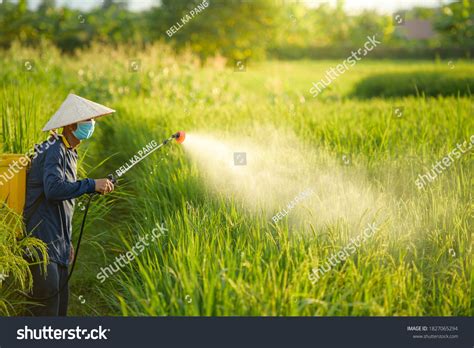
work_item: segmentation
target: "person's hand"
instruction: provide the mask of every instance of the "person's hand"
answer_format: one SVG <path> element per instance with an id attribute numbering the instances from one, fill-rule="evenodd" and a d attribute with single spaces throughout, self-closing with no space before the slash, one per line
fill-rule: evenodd
<path id="1" fill-rule="evenodd" d="M 113 192 L 114 188 L 114 184 L 108 179 L 96 179 L 95 182 L 95 191 L 101 194 L 107 194 Z"/>

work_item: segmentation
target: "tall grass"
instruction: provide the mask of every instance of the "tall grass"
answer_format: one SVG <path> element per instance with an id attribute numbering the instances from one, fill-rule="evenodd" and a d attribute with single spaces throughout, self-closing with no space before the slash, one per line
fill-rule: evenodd
<path id="1" fill-rule="evenodd" d="M 152 115 L 160 115 L 160 123 L 171 127 L 219 133 L 233 119 L 239 119 L 228 132 L 239 134 L 261 134 L 254 124 L 282 124 L 293 130 L 316 151 L 352 154 L 354 164 L 349 170 L 366 170 L 374 187 L 388 196 L 396 208 L 376 236 L 343 264 L 335 268 L 313 287 L 308 278 L 311 269 L 348 244 L 351 234 L 341 225 L 329 225 L 324 228 L 300 230 L 286 224 L 275 229 L 264 214 L 248 214 L 240 202 L 221 198 L 203 186 L 205 179 L 198 167 L 176 148 L 167 149 L 131 172 L 126 180 L 133 190 L 125 209 L 135 217 L 123 231 L 121 252 L 129 250 L 139 238 L 152 230 L 156 221 L 165 220 L 169 235 L 146 249 L 140 258 L 106 283 L 116 295 L 106 297 L 113 313 L 120 311 L 125 315 L 471 315 L 469 283 L 471 271 L 469 251 L 472 209 L 469 192 L 472 164 L 467 153 L 424 191 L 418 191 L 413 180 L 452 150 L 458 142 L 469 139 L 473 124 L 469 116 L 471 101 L 463 98 L 429 99 L 407 98 L 393 103 L 405 106 L 403 119 L 393 117 L 391 101 L 346 101 L 337 105 L 322 104 L 302 106 L 296 118 L 286 110 L 268 105 L 255 105 L 252 114 L 240 114 L 231 104 L 219 106 L 220 114 L 213 114 L 212 126 L 206 119 L 197 120 L 187 117 L 177 108 L 164 111 L 163 105 L 149 108 Z M 124 123 L 138 106 L 131 100 L 124 100 L 119 108 L 122 119 L 114 123 L 114 138 L 126 148 L 134 149 L 156 137 L 153 128 L 158 118 L 135 112 L 133 125 Z M 317 116 L 310 111 L 317 106 Z"/>
<path id="2" fill-rule="evenodd" d="M 3 205 L 0 208 L 0 271 L 6 278 L 0 285 L 0 315 L 18 315 L 22 314 L 23 305 L 28 302 L 18 291 L 28 292 L 32 286 L 32 279 L 29 267 L 29 263 L 24 257 L 26 249 L 30 251 L 34 261 L 45 266 L 47 261 L 46 245 L 38 239 L 25 235 L 22 217 Z M 41 121 L 45 119 L 39 112 L 45 108 L 39 105 L 44 96 L 27 76 L 18 75 L 16 80 L 13 75 L 8 81 L 15 81 L 7 83 L 5 79 L 0 90 L 0 105 L 1 133 L 0 153 L 9 153 L 24 154 L 37 142 L 41 139 Z"/>
<path id="3" fill-rule="evenodd" d="M 0 273 L 6 281 L 0 281 L 0 316 L 22 314 L 23 305 L 28 302 L 18 291 L 28 292 L 32 287 L 32 276 L 29 267 L 29 262 L 24 259 L 25 252 L 29 251 L 33 262 L 42 264 L 46 270 L 47 255 L 46 250 L 46 245 L 41 241 L 35 238 L 29 237 L 23 234 L 24 229 L 22 217 L 11 210 L 3 204 L 0 208 Z"/>
<path id="4" fill-rule="evenodd" d="M 414 73 L 387 73 L 370 76 L 361 81 L 355 86 L 353 94 L 355 96 L 364 98 L 379 97 L 400 97 L 414 95 L 421 95 L 437 97 L 438 96 L 458 96 L 458 95 L 470 97 L 474 89 L 474 78 L 472 78 L 473 69 L 458 69 L 455 72 L 451 70 L 441 71 L 421 71 Z"/>
<path id="5" fill-rule="evenodd" d="M 265 143 L 262 125 L 294 133 L 309 150 L 308 159 L 312 152 L 323 151 L 337 158 L 342 154 L 351 154 L 352 164 L 345 171 L 364 172 L 373 189 L 384 194 L 390 201 L 391 215 L 377 235 L 313 286 L 308 278 L 310 269 L 319 265 L 330 255 L 346 245 L 351 235 L 343 223 L 298 228 L 288 223 L 273 226 L 264 213 L 250 213 L 239 199 L 218 194 L 209 187 L 202 170 L 177 146 L 168 147 L 148 158 L 122 178 L 119 189 L 123 194 L 113 207 L 106 202 L 97 207 L 97 216 L 91 219 L 87 238 L 72 286 L 71 309 L 77 315 L 425 315 L 472 315 L 470 283 L 472 274 L 471 254 L 472 206 L 472 153 L 465 154 L 424 190 L 418 191 L 413 181 L 474 132 L 471 97 L 428 98 L 415 96 L 390 99 L 353 100 L 349 96 L 355 84 L 374 73 L 410 73 L 419 69 L 446 70 L 444 63 L 412 63 L 362 61 L 332 84 L 319 99 L 312 99 L 308 90 L 334 62 L 270 62 L 249 67 L 245 73 L 200 66 L 191 55 L 177 56 L 164 46 L 152 46 L 140 52 L 121 48 L 105 52 L 105 48 L 96 47 L 72 57 L 37 58 L 38 71 L 32 74 L 41 92 L 67 96 L 72 91 L 99 102 L 109 103 L 119 112 L 98 122 L 98 131 L 88 145 L 88 163 L 101 163 L 104 158 L 113 157 L 92 173 L 99 176 L 112 172 L 153 139 L 159 141 L 178 129 L 209 134 L 252 135 L 256 141 Z M 139 237 L 148 233 L 163 220 L 169 232 L 103 284 L 94 277 L 98 272 L 132 247 Z M 131 58 L 141 60 L 140 72 L 130 72 L 128 65 Z M 403 117 L 392 114 L 394 107 L 403 107 Z M 87 298 L 86 306 L 76 300 L 80 294 Z M 455 64 L 472 69 L 471 62 Z M 6 60 L 11 63 L 13 54 L 8 51 Z M 9 74 L 22 74 L 11 67 Z"/>
<path id="6" fill-rule="evenodd" d="M 31 83 L 26 80 L 20 84 L 23 88 L 18 88 L 13 84 L 8 86 L 4 83 L 0 92 L 0 96 L 2 100 L 0 112 L 1 118 L 2 128 L 1 138 L 3 146 L 3 152 L 8 153 L 25 153 L 29 147 L 33 145 L 38 136 L 39 122 L 40 121 L 37 106 L 39 101 L 33 90 Z"/>

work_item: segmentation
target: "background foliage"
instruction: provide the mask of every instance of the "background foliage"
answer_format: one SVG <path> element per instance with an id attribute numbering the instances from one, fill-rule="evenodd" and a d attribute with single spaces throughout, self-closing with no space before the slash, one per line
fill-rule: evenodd
<path id="1" fill-rule="evenodd" d="M 350 236 L 342 222 L 300 229 L 286 222 L 274 226 L 264 213 L 249 213 L 240 202 L 215 192 L 205 185 L 205 175 L 179 146 L 172 145 L 148 157 L 120 180 L 117 192 L 93 201 L 77 268 L 71 282 L 70 315 L 441 315 L 472 315 L 472 164 L 472 151 L 465 154 L 424 190 L 417 191 L 413 181 L 473 133 L 472 102 L 473 66 L 470 60 L 394 60 L 404 58 L 467 56 L 472 48 L 472 3 L 465 0 L 437 9 L 416 8 L 406 12 L 406 18 L 430 19 L 435 25 L 437 35 L 425 40 L 408 40 L 390 16 L 368 11 L 355 15 L 344 12 L 341 1 L 335 8 L 324 5 L 312 9 L 296 4 L 276 7 L 272 1 L 209 0 L 210 6 L 169 39 L 165 32 L 199 2 L 163 1 L 161 6 L 140 12 L 129 11 L 125 2 L 104 1 L 102 6 L 86 12 L 57 6 L 53 0 L 45 1 L 33 12 L 25 0 L 5 1 L 0 6 L 0 107 L 1 119 L 0 152 L 24 152 L 45 138 L 40 128 L 71 92 L 113 107 L 117 113 L 100 121 L 93 139 L 80 145 L 80 177 L 101 178 L 114 171 L 151 140 L 160 141 L 179 129 L 216 136 L 248 136 L 263 145 L 278 139 L 261 130 L 269 125 L 295 137 L 284 143 L 290 149 L 304 147 L 305 161 L 322 152 L 337 161 L 339 170 L 348 174 L 363 173 L 371 187 L 388 198 L 395 210 L 376 237 L 313 286 L 308 279 L 309 270 L 346 245 Z M 17 239 L 6 210 L 0 211 L 0 270 L 9 277 L 0 283 L 0 315 L 19 315 L 25 301 L 16 291 L 31 288 L 31 277 L 22 255 L 25 246 L 45 247 L 33 238 Z M 383 45 L 372 53 L 370 58 L 393 58 L 389 60 L 365 59 L 330 84 L 316 99 L 307 90 L 328 71 L 375 32 L 383 33 Z M 102 284 L 95 275 L 163 220 L 170 233 Z M 268 56 L 301 60 L 251 62 L 242 73 L 225 66 L 226 59 L 261 58 Z M 83 212 L 78 198 L 73 230 L 77 231 Z M 351 165 L 341 163 L 341 153 L 351 155 Z M 334 58 L 338 60 L 310 61 L 301 58 Z M 15 215 L 16 225 L 21 225 L 21 217 Z"/>
<path id="2" fill-rule="evenodd" d="M 170 38 L 165 32 L 201 2 L 197 0 L 163 0 L 160 5 L 141 12 L 128 11 L 127 1 L 103 1 L 101 6 L 87 11 L 55 6 L 55 0 L 43 0 L 36 10 L 29 8 L 27 0 L 10 1 L 6 0 L 0 5 L 0 47 L 8 47 L 15 41 L 36 46 L 44 39 L 50 40 L 63 51 L 71 52 L 77 49 L 91 46 L 93 42 L 116 44 L 132 43 L 141 45 L 160 40 L 170 42 L 180 48 L 189 46 L 203 58 L 219 54 L 229 58 L 240 59 L 248 57 L 261 58 L 271 49 L 272 54 L 280 56 L 324 58 L 327 50 L 331 53 L 337 52 L 338 47 L 359 46 L 365 41 L 368 34 L 379 33 L 383 36 L 384 47 L 380 54 L 387 56 L 393 55 L 393 48 L 402 49 L 405 56 L 421 57 L 422 49 L 426 50 L 424 57 L 439 54 L 446 56 L 466 56 L 471 54 L 474 46 L 472 0 L 463 0 L 438 8 L 414 8 L 404 14 L 406 19 L 429 19 L 436 30 L 436 35 L 428 39 L 408 39 L 403 33 L 403 28 L 395 26 L 391 15 L 367 11 L 356 14 L 344 12 L 342 0 L 334 7 L 324 4 L 309 8 L 301 3 L 269 0 L 242 1 L 238 0 L 207 0 L 209 5 L 204 11 L 197 15 Z M 448 46 L 450 50 L 437 51 L 433 49 Z M 409 48 L 417 48 L 416 54 Z"/>

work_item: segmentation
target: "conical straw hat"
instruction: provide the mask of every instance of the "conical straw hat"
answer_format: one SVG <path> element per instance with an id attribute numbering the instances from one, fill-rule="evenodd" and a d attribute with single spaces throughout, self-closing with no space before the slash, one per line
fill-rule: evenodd
<path id="1" fill-rule="evenodd" d="M 69 94 L 67 98 L 45 126 L 42 131 L 49 131 L 55 129 L 61 128 L 68 125 L 113 113 L 115 110 L 109 108 L 73 94 Z"/>

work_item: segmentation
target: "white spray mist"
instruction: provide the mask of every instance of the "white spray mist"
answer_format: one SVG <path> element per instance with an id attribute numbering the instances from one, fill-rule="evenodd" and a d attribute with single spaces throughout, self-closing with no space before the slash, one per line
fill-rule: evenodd
<path id="1" fill-rule="evenodd" d="M 316 148 L 304 148 L 294 135 L 282 134 L 278 131 L 266 129 L 260 132 L 261 136 L 233 138 L 200 134 L 188 134 L 184 147 L 186 151 L 196 163 L 207 183 L 208 187 L 229 198 L 237 199 L 246 207 L 255 211 L 264 211 L 269 222 L 282 221 L 273 217 L 278 216 L 304 227 L 310 223 L 314 226 L 319 227 L 335 223 L 345 222 L 351 227 L 358 228 L 373 219 L 380 206 L 379 202 L 380 198 L 376 196 L 364 176 L 354 169 L 350 171 L 331 156 Z"/>

